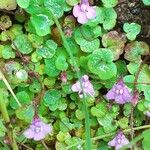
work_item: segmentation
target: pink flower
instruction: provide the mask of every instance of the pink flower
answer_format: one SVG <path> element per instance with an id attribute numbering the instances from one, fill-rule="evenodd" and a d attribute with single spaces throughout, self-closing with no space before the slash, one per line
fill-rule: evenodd
<path id="1" fill-rule="evenodd" d="M 94 19 L 96 16 L 96 11 L 94 7 L 93 6 L 89 6 L 89 4 L 88 0 L 81 0 L 81 3 L 77 5 L 74 6 L 73 10 L 73 14 L 77 19 L 78 22 L 82 24 L 83 24 L 87 23 L 90 19 Z"/>
<path id="2" fill-rule="evenodd" d="M 123 132 L 120 131 L 120 133 L 119 131 L 115 138 L 108 143 L 109 146 L 115 147 L 115 150 L 117 150 L 121 149 L 121 148 L 129 143 L 128 139 L 127 139 L 123 133 Z"/>
<path id="3" fill-rule="evenodd" d="M 38 141 L 44 139 L 46 135 L 52 132 L 52 128 L 51 125 L 46 124 L 39 119 L 40 118 L 35 118 L 32 122 L 32 123 L 28 129 L 23 132 L 25 133 L 23 133 L 26 138 L 31 139 L 35 139 L 33 140 Z"/>
<path id="4" fill-rule="evenodd" d="M 106 95 L 107 100 L 108 99 L 115 100 L 116 103 L 120 104 L 124 104 L 128 102 L 131 102 L 132 98 L 132 96 L 128 88 L 124 83 L 123 80 L 120 80 L 119 82 L 112 87 L 112 89 L 110 89 Z"/>
<path id="5" fill-rule="evenodd" d="M 134 107 L 137 105 L 139 97 L 139 95 L 138 91 L 135 91 L 132 99 L 132 103 Z"/>
<path id="6" fill-rule="evenodd" d="M 68 82 L 67 81 L 67 73 L 66 72 L 62 72 L 60 76 L 60 80 L 64 83 Z"/>
<path id="7" fill-rule="evenodd" d="M 72 91 L 77 92 L 78 92 L 80 98 L 83 98 L 83 92 L 84 91 L 86 96 L 89 96 L 87 95 L 94 97 L 95 91 L 94 93 L 94 89 L 90 81 L 89 82 L 89 77 L 87 75 L 83 75 L 85 76 L 82 76 L 81 81 L 83 89 L 84 90 L 82 91 L 80 84 L 80 82 L 78 81 L 74 84 L 72 86 Z"/>

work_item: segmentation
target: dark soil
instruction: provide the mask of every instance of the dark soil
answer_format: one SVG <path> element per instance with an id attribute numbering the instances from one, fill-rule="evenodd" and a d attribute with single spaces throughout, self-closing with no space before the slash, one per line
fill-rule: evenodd
<path id="1" fill-rule="evenodd" d="M 128 23 L 134 22 L 140 24 L 142 28 L 140 35 L 138 36 L 138 40 L 141 40 L 147 42 L 149 45 L 150 43 L 150 7 L 146 6 L 144 6 L 143 2 L 142 4 L 142 0 L 119 0 L 119 2 L 115 9 L 117 13 L 118 17 L 117 23 L 117 27 L 121 29 L 119 30 L 122 30 L 122 27 L 125 22 L 130 22 Z"/>

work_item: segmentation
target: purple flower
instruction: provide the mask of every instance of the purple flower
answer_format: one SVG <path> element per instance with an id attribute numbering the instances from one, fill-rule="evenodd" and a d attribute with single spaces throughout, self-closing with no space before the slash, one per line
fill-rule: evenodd
<path id="1" fill-rule="evenodd" d="M 131 101 L 132 100 L 132 96 L 129 90 L 125 84 L 124 84 L 123 80 L 120 80 L 119 82 L 112 87 L 112 89 L 110 89 L 106 95 L 107 100 L 108 99 L 115 100 L 115 102 L 119 104 L 123 104 Z"/>
<path id="2" fill-rule="evenodd" d="M 115 147 L 115 150 L 117 150 L 121 149 L 121 148 L 129 143 L 128 139 L 127 139 L 123 133 L 123 132 L 120 131 L 120 133 L 119 131 L 115 138 L 108 143 L 109 146 Z"/>
<path id="3" fill-rule="evenodd" d="M 94 89 L 92 85 L 89 80 L 89 77 L 87 75 L 83 75 L 85 76 L 82 76 L 81 80 L 82 86 L 83 87 L 83 91 L 82 91 L 80 84 L 80 82 L 78 81 L 74 84 L 72 86 L 72 91 L 77 92 L 78 92 L 80 98 L 83 98 L 83 92 L 84 91 L 84 92 L 86 96 L 90 95 L 90 96 L 94 97 L 95 91 L 94 93 Z"/>
<path id="4" fill-rule="evenodd" d="M 132 103 L 134 107 L 137 105 L 139 97 L 139 94 L 137 90 L 134 92 L 134 94 L 132 98 Z"/>
<path id="5" fill-rule="evenodd" d="M 46 124 L 39 119 L 40 118 L 35 118 L 32 122 L 32 123 L 28 129 L 23 132 L 25 133 L 23 133 L 26 138 L 31 139 L 35 139 L 33 140 L 38 141 L 44 139 L 46 135 L 52 132 L 52 127 L 50 125 Z"/>
<path id="6" fill-rule="evenodd" d="M 89 6 L 89 4 L 88 0 L 81 0 L 81 3 L 77 5 L 74 6 L 73 10 L 73 14 L 77 19 L 79 23 L 83 24 L 87 23 L 90 19 L 94 19 L 96 16 L 96 11 L 94 7 L 93 6 Z"/>

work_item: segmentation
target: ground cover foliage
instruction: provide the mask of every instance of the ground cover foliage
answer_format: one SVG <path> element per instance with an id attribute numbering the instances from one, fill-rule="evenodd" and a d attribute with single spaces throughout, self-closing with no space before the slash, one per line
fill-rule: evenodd
<path id="1" fill-rule="evenodd" d="M 138 0 L 134 1 L 122 0 L 39 0 L 2 0 L 0 7 L 0 109 L 1 113 L 0 118 L 0 150 L 16 150 L 20 149 L 35 150 L 97 150 L 121 149 L 144 150 L 149 150 L 150 146 L 149 142 L 150 130 L 149 120 L 150 114 L 150 51 L 149 47 L 150 41 L 150 0 Z"/>

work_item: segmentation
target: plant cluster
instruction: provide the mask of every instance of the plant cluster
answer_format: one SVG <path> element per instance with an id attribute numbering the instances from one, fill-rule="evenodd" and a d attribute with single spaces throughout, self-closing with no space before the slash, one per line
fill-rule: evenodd
<path id="1" fill-rule="evenodd" d="M 118 0 L 99 0 L 99 4 L 95 4 L 91 1 L 85 0 L 19 0 L 13 1 L 7 0 L 3 0 L 0 8 L 9 11 L 15 9 L 18 4 L 16 12 L 10 15 L 0 15 L 0 22 L 0 109 L 1 113 L 0 122 L 0 145 L 3 150 L 17 150 L 25 147 L 28 149 L 42 150 L 46 149 L 55 150 L 80 150 L 84 149 L 89 150 L 107 150 L 115 148 L 117 150 L 130 147 L 138 149 L 148 150 L 150 146 L 149 143 L 150 129 L 143 132 L 135 132 L 138 130 L 150 128 L 149 122 L 150 112 L 150 73 L 149 58 L 150 52 L 149 45 L 142 40 L 138 40 L 138 36 L 141 31 L 141 25 L 135 22 L 125 22 L 121 31 L 116 30 L 117 22 L 117 14 L 114 8 L 118 3 Z M 148 8 L 150 4 L 150 0 L 143 0 L 143 2 Z M 135 143 L 141 140 L 143 142 L 140 146 Z"/>

